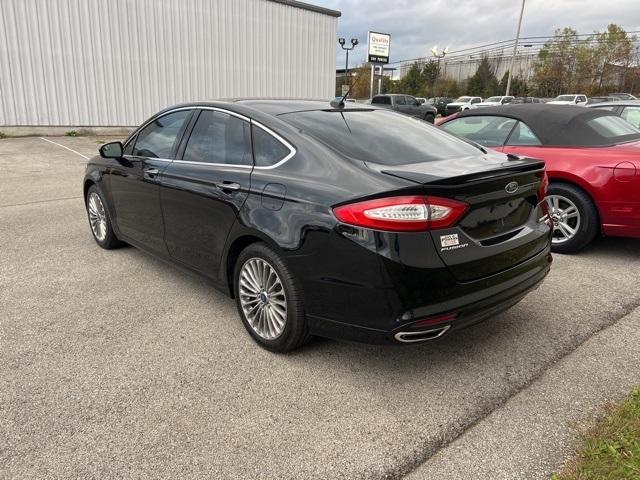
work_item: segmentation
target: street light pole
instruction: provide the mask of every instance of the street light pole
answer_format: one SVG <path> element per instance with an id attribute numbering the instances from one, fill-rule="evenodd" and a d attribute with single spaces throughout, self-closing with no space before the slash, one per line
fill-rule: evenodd
<path id="1" fill-rule="evenodd" d="M 359 43 L 358 39 L 354 38 L 351 39 L 351 47 L 345 47 L 346 42 L 345 38 L 339 38 L 338 41 L 342 49 L 346 51 L 345 75 L 345 79 L 343 83 L 343 86 L 347 84 L 347 83 L 351 83 L 348 77 L 348 72 L 349 52 L 355 48 L 355 46 Z"/>
<path id="2" fill-rule="evenodd" d="M 350 80 L 348 76 L 348 72 L 349 56 L 349 49 L 346 49 L 346 53 L 345 70 L 345 80 L 344 84 L 349 83 L 350 85 Z"/>
<path id="3" fill-rule="evenodd" d="M 525 4 L 525 0 L 522 0 L 521 10 L 520 13 L 517 30 L 513 53 L 511 62 L 511 66 L 509 70 L 506 89 L 505 96 L 508 96 L 510 91 L 512 74 L 515 66 L 515 59 L 517 52 L 523 15 Z"/>

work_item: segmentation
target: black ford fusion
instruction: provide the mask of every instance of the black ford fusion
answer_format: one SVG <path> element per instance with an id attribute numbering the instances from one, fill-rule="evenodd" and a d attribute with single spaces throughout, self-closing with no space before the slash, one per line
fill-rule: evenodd
<path id="1" fill-rule="evenodd" d="M 287 351 L 302 345 L 313 335 L 377 343 L 414 343 L 432 340 L 507 309 L 540 284 L 550 269 L 550 229 L 545 206 L 546 176 L 540 161 L 487 151 L 436 128 L 426 122 L 375 107 L 314 101 L 245 100 L 177 105 L 157 113 L 122 142 L 105 144 L 87 166 L 84 189 L 89 222 L 97 244 L 108 249 L 127 243 L 209 277 L 217 287 L 235 299 L 244 326 L 259 345 L 273 351 Z"/>

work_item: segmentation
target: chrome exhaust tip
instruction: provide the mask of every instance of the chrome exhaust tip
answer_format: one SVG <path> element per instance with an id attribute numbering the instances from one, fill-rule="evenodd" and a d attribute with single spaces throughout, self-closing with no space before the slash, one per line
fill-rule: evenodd
<path id="1" fill-rule="evenodd" d="M 404 343 L 414 343 L 428 341 L 436 339 L 442 336 L 450 329 L 451 325 L 447 325 L 445 326 L 427 330 L 417 331 L 411 331 L 399 332 L 394 335 L 394 338 L 398 341 Z"/>

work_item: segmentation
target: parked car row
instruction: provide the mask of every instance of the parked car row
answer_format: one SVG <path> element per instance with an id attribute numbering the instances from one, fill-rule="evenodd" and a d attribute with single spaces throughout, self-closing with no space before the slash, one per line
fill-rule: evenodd
<path id="1" fill-rule="evenodd" d="M 371 101 L 371 105 L 386 108 L 405 114 L 423 119 L 433 124 L 438 110 L 433 106 L 429 104 L 420 102 L 413 96 L 401 94 L 387 94 L 383 95 L 374 95 Z"/>

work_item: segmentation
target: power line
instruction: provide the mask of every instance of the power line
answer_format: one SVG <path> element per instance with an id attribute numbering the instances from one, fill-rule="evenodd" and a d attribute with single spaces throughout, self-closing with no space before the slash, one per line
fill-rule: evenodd
<path id="1" fill-rule="evenodd" d="M 516 39 L 510 39 L 457 50 L 450 52 L 445 61 L 480 55 L 482 56 L 488 53 L 496 53 L 506 49 L 513 48 Z M 631 31 L 615 33 L 601 32 L 597 32 L 589 34 L 575 34 L 574 37 L 593 37 L 593 39 L 588 38 L 582 41 L 590 40 L 592 44 L 598 41 L 597 35 L 607 35 L 607 39 L 613 40 L 617 37 L 623 37 L 640 33 L 640 29 Z M 548 36 L 533 36 L 520 38 L 520 43 L 528 48 L 536 46 L 542 46 L 551 40 L 562 38 L 556 34 Z M 418 57 L 391 62 L 390 65 L 395 65 L 418 61 L 426 61 L 431 58 L 427 56 Z M 636 39 L 630 39 L 634 45 L 640 42 Z M 531 55 L 536 53 L 538 51 L 532 50 Z"/>

